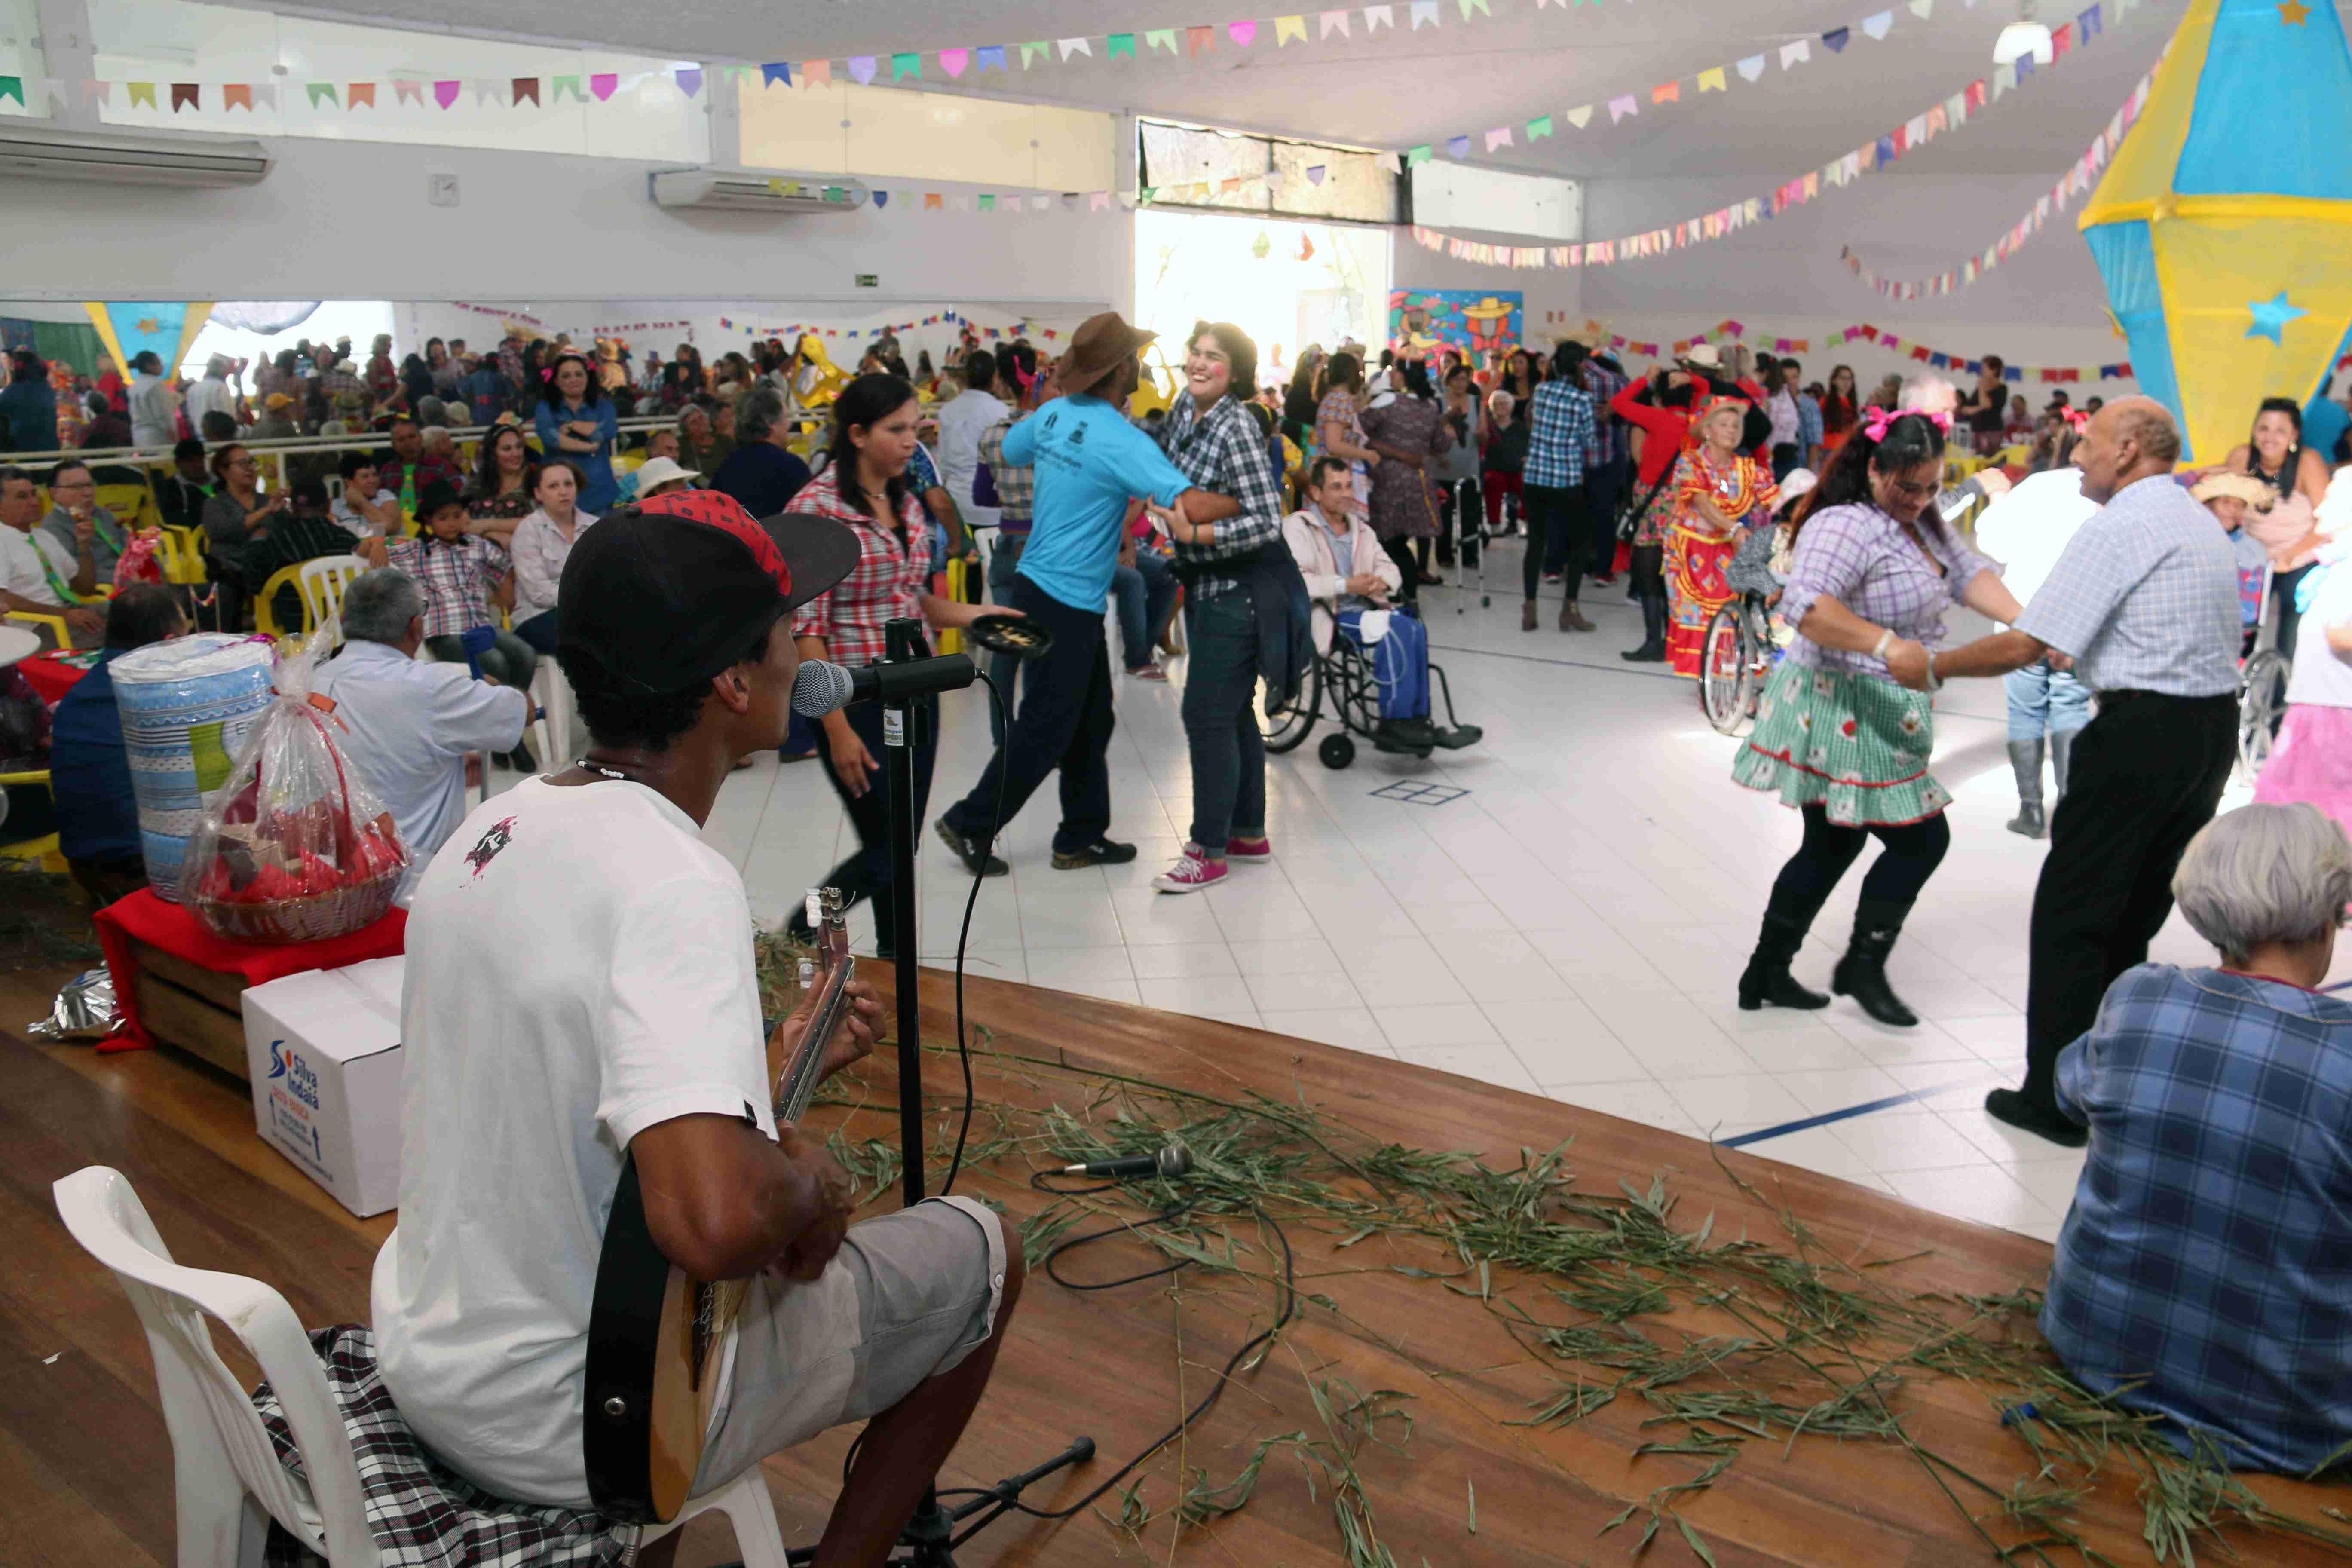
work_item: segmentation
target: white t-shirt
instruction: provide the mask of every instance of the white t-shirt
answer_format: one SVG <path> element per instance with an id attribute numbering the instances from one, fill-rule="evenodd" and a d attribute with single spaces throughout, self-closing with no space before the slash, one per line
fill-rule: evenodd
<path id="1" fill-rule="evenodd" d="M 2082 497 L 2080 469 L 2064 467 L 2031 475 L 1990 503 L 1976 524 L 1976 543 L 1979 551 L 2003 563 L 2001 581 L 2021 605 L 2030 603 L 2083 525 L 2100 510 L 2098 504 Z"/>
<path id="2" fill-rule="evenodd" d="M 2300 624 L 2286 698 L 2289 703 L 2352 709 L 2352 658 L 2336 651 L 2327 640 L 2328 627 L 2352 620 L 2352 563 L 2340 561 L 2329 567 Z"/>
<path id="3" fill-rule="evenodd" d="M 546 1504 L 588 1506 L 582 1436 L 586 1334 L 603 1235 L 628 1142 L 644 1129 L 691 1113 L 741 1117 L 773 1136 L 746 894 L 733 865 L 704 843 L 694 822 L 654 790 L 622 781 L 564 788 L 530 778 L 471 813 L 419 885 L 407 928 L 402 1029 L 405 1052 L 399 1225 L 376 1258 L 371 1309 L 383 1381 L 409 1425 L 435 1455 L 494 1494 Z"/>
<path id="4" fill-rule="evenodd" d="M 37 527 L 29 534 L 5 524 L 0 524 L 0 588 L 20 596 L 45 605 L 63 606 L 66 602 L 50 584 L 49 573 L 44 569 L 44 560 L 53 568 L 58 580 L 69 584 L 79 566 L 51 535 Z"/>

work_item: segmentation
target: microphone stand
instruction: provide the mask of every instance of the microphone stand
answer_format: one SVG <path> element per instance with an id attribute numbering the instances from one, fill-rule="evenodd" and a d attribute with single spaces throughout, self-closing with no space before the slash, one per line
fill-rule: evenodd
<path id="1" fill-rule="evenodd" d="M 911 694 L 881 698 L 884 711 L 887 811 L 892 853 L 896 997 L 904 1207 L 924 1201 L 926 1184 L 917 906 L 914 752 L 920 740 L 914 729 L 927 721 Z M 941 1506 L 933 1487 L 928 1486 L 899 1542 L 907 1555 L 893 1560 L 904 1568 L 956 1568 L 952 1547 L 1006 1511 L 1026 1488 L 1065 1468 L 1091 1460 L 1097 1449 L 1092 1437 L 1081 1436 L 1059 1454 L 1042 1464 L 982 1489 L 950 1509 Z M 901 616 L 886 622 L 886 662 L 898 663 L 923 657 L 921 622 Z M 787 1554 L 790 1564 L 814 1563 L 814 1547 L 794 1549 Z M 988 1512 L 959 1535 L 958 1527 L 984 1510 Z"/>

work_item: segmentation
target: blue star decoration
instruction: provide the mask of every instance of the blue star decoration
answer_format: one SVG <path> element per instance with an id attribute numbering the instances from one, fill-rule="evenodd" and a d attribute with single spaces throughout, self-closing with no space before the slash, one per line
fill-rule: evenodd
<path id="1" fill-rule="evenodd" d="M 2283 289 L 2270 300 L 2248 301 L 2248 307 L 2253 321 L 2244 335 L 2248 338 L 2263 336 L 2283 346 L 2282 331 L 2292 321 L 2309 313 L 2306 310 L 2288 304 L 2286 290 Z"/>

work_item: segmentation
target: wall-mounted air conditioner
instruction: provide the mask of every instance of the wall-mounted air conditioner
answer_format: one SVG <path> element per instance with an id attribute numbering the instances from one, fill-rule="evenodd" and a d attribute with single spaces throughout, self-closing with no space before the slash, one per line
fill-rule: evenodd
<path id="1" fill-rule="evenodd" d="M 259 141 L 226 137 L 131 135 L 58 130 L 21 119 L 0 119 L 0 175 L 104 183 L 212 188 L 252 185 L 267 177 L 273 159 Z"/>
<path id="2" fill-rule="evenodd" d="M 836 176 L 795 176 L 738 170 L 686 169 L 655 172 L 648 176 L 651 198 L 659 207 L 750 211 L 779 216 L 855 211 L 867 203 L 868 190 L 857 180 Z"/>

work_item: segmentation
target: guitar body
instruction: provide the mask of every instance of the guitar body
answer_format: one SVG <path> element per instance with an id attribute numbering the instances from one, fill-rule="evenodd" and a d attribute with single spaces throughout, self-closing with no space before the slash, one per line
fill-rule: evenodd
<path id="1" fill-rule="evenodd" d="M 629 1523 L 669 1522 L 688 1501 L 722 1378 L 727 1340 L 745 1293 L 745 1281 L 699 1282 L 670 1264 L 652 1237 L 633 1160 L 625 1156 L 602 1245 L 588 1333 L 582 1444 L 592 1500 L 600 1514 Z M 817 962 L 802 965 L 803 990 L 816 997 L 808 1027 L 788 1058 L 769 1059 L 779 1126 L 797 1121 L 806 1107 L 833 1035 L 847 1011 L 845 987 L 855 973 L 839 894 L 829 888 L 810 893 L 812 924 L 817 931 Z"/>

